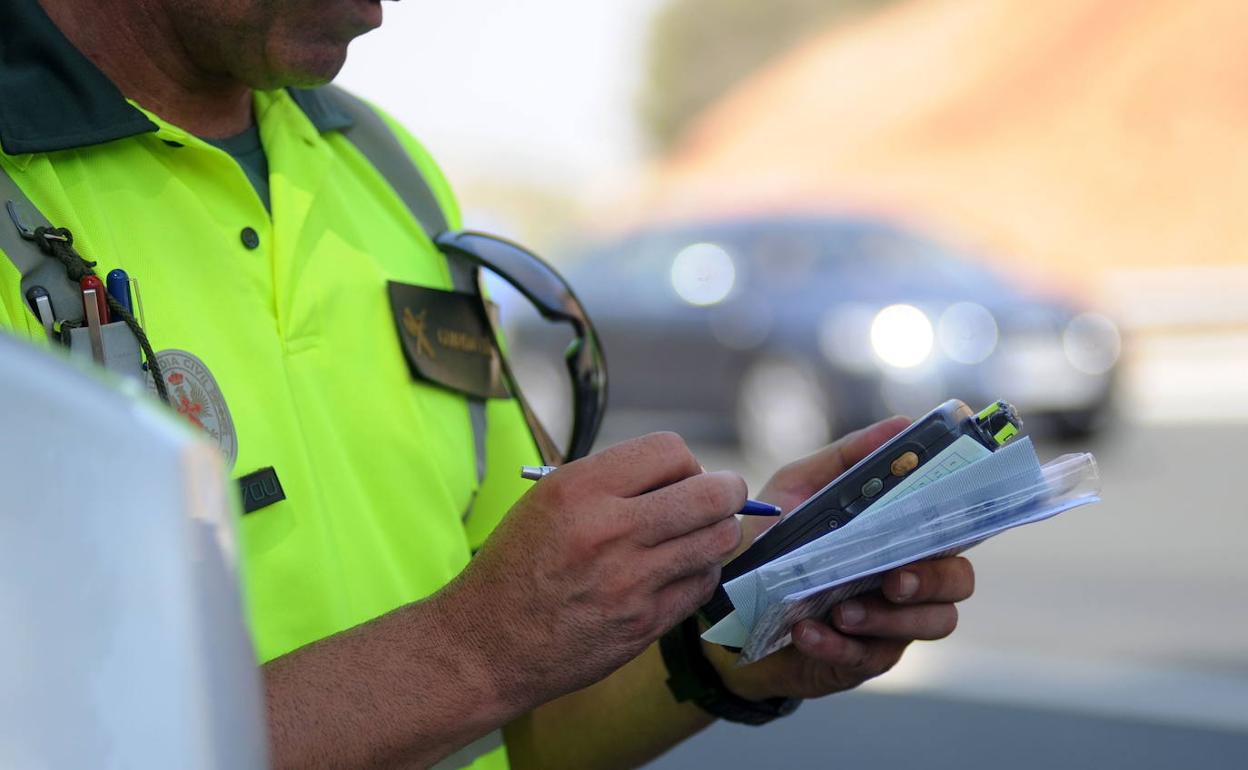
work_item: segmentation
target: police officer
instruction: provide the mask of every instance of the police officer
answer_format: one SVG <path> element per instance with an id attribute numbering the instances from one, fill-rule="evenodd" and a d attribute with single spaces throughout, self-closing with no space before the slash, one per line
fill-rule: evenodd
<path id="1" fill-rule="evenodd" d="M 476 432 L 471 394 L 416 368 L 403 352 L 387 284 L 438 292 L 455 287 L 447 264 L 383 176 L 348 138 L 356 119 L 324 88 L 344 62 L 348 42 L 382 22 L 376 0 L 34 0 L 7 0 L 0 37 L 0 171 L 101 270 L 124 269 L 142 288 L 144 323 L 174 406 L 218 441 L 236 473 L 261 491 L 240 523 L 251 628 L 263 669 L 275 766 L 615 767 L 642 763 L 720 717 L 758 723 L 787 712 L 796 700 L 848 689 L 892 667 L 910 640 L 942 638 L 954 629 L 957 603 L 973 590 L 970 565 L 958 558 L 913 565 L 888 576 L 882 595 L 841 604 L 828 625 L 805 620 L 795 631 L 795 646 L 749 667 L 733 667 L 731 654 L 693 642 L 682 661 L 665 660 L 655 641 L 707 598 L 724 559 L 759 532 L 733 517 L 747 496 L 743 481 L 730 473 L 705 473 L 678 436 L 663 433 L 630 441 L 570 464 L 525 492 L 515 470 L 537 459 L 519 410 L 509 398 L 491 398 L 483 408 L 487 432 Z M 904 427 L 904 419 L 876 424 L 778 472 L 759 496 L 788 509 Z M 0 259 L 0 323 L 34 341 L 48 339 L 13 263 Z M 459 218 L 452 195 L 426 151 L 386 117 L 453 228 Z M 670 676 L 692 682 L 697 695 L 679 702 L 666 683 Z M 418 332 L 439 319 L 418 310 L 398 320 Z"/>

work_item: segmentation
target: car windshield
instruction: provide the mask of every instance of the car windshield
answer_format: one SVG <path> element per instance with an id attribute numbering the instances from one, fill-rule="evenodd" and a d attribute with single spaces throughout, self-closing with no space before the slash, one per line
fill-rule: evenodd
<path id="1" fill-rule="evenodd" d="M 639 295 L 634 301 L 665 302 L 676 298 L 672 292 L 657 292 L 654 288 L 671 283 L 682 255 L 694 255 L 703 267 L 730 262 L 737 289 L 800 298 L 813 293 L 826 297 L 829 291 L 859 299 L 997 297 L 1010 290 L 989 268 L 966 260 L 933 241 L 884 225 L 835 221 L 796 221 L 742 222 L 637 233 L 610 248 L 576 261 L 569 274 L 575 285 L 594 295 L 593 287 Z"/>
<path id="2" fill-rule="evenodd" d="M 790 227 L 776 226 L 753 233 L 737 233 L 729 239 L 753 269 L 755 282 L 779 290 L 825 290 L 831 284 L 858 296 L 882 293 L 918 297 L 987 292 L 994 294 L 1004 290 L 1004 285 L 988 268 L 965 260 L 933 241 L 898 230 L 879 226 L 836 224 L 798 224 Z"/>

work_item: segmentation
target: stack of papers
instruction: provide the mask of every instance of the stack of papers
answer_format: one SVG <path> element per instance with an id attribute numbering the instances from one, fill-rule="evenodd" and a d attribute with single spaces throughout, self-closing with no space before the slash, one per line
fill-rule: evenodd
<path id="1" fill-rule="evenodd" d="M 932 459 L 846 525 L 724 585 L 736 610 L 706 632 L 704 640 L 743 649 L 741 663 L 756 661 L 791 643 L 790 628 L 802 618 L 825 618 L 837 603 L 879 587 L 884 572 L 914 561 L 955 554 L 1008 529 L 1048 518 L 1072 508 L 1099 500 L 1099 477 L 1091 454 L 1066 455 L 1042 466 L 1028 437 L 1020 439 L 993 453 L 966 435 Z"/>

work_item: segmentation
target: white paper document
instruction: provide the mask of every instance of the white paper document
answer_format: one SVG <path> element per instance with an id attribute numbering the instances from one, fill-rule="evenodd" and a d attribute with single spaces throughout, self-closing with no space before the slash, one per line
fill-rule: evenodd
<path id="1" fill-rule="evenodd" d="M 789 644 L 791 625 L 804 618 L 825 617 L 836 604 L 852 596 L 878 588 L 884 572 L 914 561 L 956 553 L 1008 529 L 1047 518 L 1070 508 L 1099 500 L 1096 467 L 1091 454 L 1067 455 L 1042 467 L 1028 438 L 1022 438 L 993 453 L 967 436 L 961 438 L 840 529 L 832 532 L 724 585 L 736 611 L 703 634 L 706 641 L 743 648 L 742 663 L 756 660 Z"/>
<path id="2" fill-rule="evenodd" d="M 891 502 L 990 455 L 991 451 L 969 436 L 961 436 L 948 447 L 912 473 L 895 487 L 861 512 L 847 527 Z M 756 618 L 755 597 L 757 593 L 757 571 L 748 573 L 726 584 L 725 589 L 734 604 L 734 611 L 702 635 L 705 640 L 730 647 L 744 647 Z M 819 548 L 818 540 L 787 553 L 785 559 L 800 557 L 806 551 Z"/>

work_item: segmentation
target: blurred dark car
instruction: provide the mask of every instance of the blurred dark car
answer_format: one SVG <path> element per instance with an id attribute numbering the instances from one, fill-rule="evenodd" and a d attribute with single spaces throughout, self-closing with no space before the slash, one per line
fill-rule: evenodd
<path id="1" fill-rule="evenodd" d="M 791 457 L 818 446 L 834 436 L 893 413 L 919 414 L 952 396 L 978 407 L 1001 397 L 1017 404 L 1029 426 L 1050 429 L 1064 436 L 1085 436 L 1101 428 L 1110 409 L 1121 341 L 1114 323 L 1066 298 L 1039 294 L 929 239 L 882 222 L 857 219 L 785 217 L 730 220 L 644 229 L 560 261 L 561 268 L 593 318 L 606 351 L 610 377 L 608 431 L 630 434 L 664 426 L 706 439 L 738 438 L 743 449 L 761 458 Z M 514 367 L 539 412 L 558 422 L 552 389 L 560 380 L 554 329 L 533 319 L 511 327 Z"/>

